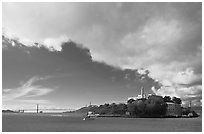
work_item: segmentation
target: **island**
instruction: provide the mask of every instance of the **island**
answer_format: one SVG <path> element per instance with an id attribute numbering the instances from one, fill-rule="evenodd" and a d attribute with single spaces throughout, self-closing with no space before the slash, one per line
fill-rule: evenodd
<path id="1" fill-rule="evenodd" d="M 128 98 L 127 103 L 122 103 L 116 104 L 116 103 L 100 105 L 99 106 L 95 105 L 90 105 L 87 107 L 83 107 L 75 111 L 75 113 L 83 113 L 91 117 L 118 117 L 137 118 L 187 118 L 196 117 L 200 116 L 190 107 L 192 106 L 186 107 L 181 107 L 182 101 L 180 98 L 167 96 L 161 97 L 163 96 L 154 95 L 148 94 L 150 95 L 146 95 L 144 94 L 144 90 L 142 87 L 141 92 L 141 94 L 136 97 L 130 97 Z"/>

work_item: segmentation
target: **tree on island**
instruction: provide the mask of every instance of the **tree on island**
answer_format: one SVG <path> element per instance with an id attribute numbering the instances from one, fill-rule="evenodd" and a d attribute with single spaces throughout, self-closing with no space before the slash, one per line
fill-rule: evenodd
<path id="1" fill-rule="evenodd" d="M 106 114 L 110 113 L 111 109 L 111 108 L 109 104 L 103 104 L 105 105 L 100 105 L 94 112 L 101 114 Z"/>
<path id="2" fill-rule="evenodd" d="M 135 105 L 132 101 L 132 103 L 128 103 L 127 106 L 127 110 L 130 114 L 130 116 L 135 116 L 136 114 L 137 108 L 136 103 Z"/>
<path id="3" fill-rule="evenodd" d="M 149 97 L 147 98 L 149 99 L 144 99 L 134 100 L 134 101 L 130 99 L 129 101 L 128 99 L 127 106 L 127 110 L 130 114 L 130 116 L 145 117 L 153 117 L 164 116 L 166 114 L 166 110 L 167 106 L 165 100 L 161 97 L 163 96 L 159 96 L 153 95 Z"/>
<path id="4" fill-rule="evenodd" d="M 163 98 L 165 102 L 172 102 L 171 97 L 170 96 L 166 96 Z"/>
<path id="5" fill-rule="evenodd" d="M 181 104 L 182 102 L 180 98 L 174 97 L 173 96 L 172 101 L 176 104 Z"/>
<path id="6" fill-rule="evenodd" d="M 146 111 L 146 102 L 145 104 L 146 100 L 147 99 L 140 99 L 135 101 L 136 103 L 136 110 L 137 108 L 136 114 L 139 115 L 144 115 Z"/>
<path id="7" fill-rule="evenodd" d="M 146 115 L 151 116 L 164 116 L 166 113 L 166 107 L 167 107 L 166 103 L 162 97 L 161 96 L 157 96 L 153 95 L 155 96 L 151 96 L 145 101 L 146 107 Z"/>
<path id="8" fill-rule="evenodd" d="M 127 109 L 127 105 L 122 103 L 118 104 L 113 103 L 109 106 L 111 106 L 111 112 L 110 110 L 111 114 L 117 114 L 124 115 L 126 113 Z"/>

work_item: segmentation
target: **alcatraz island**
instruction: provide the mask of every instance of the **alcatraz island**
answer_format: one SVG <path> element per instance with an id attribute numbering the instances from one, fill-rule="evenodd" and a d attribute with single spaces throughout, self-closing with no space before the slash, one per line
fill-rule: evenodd
<path id="1" fill-rule="evenodd" d="M 116 103 L 100 105 L 100 106 L 90 104 L 88 107 L 84 107 L 78 110 L 77 110 L 73 112 L 82 113 L 86 113 L 90 117 L 118 117 L 137 118 L 187 118 L 196 117 L 200 116 L 191 108 L 191 102 L 190 102 L 188 107 L 181 107 L 182 101 L 180 98 L 167 96 L 164 97 L 156 95 L 148 94 L 150 95 L 145 95 L 144 93 L 144 89 L 142 86 L 140 94 L 136 97 L 130 97 L 128 98 L 127 103 L 122 103 L 116 104 Z"/>

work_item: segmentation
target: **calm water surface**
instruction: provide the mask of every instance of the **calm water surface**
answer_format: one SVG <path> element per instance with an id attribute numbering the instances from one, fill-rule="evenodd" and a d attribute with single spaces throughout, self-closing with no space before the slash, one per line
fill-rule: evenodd
<path id="1" fill-rule="evenodd" d="M 17 114 L 14 113 L 8 114 L 2 113 L 2 131 L 5 132 L 11 131 L 12 132 L 20 132 L 24 131 L 31 132 L 38 132 L 42 131 L 47 132 L 102 132 L 145 132 L 202 132 L 202 118 L 145 118 L 97 118 L 93 120 L 89 120 L 83 121 L 81 116 L 72 115 L 66 114 Z"/>

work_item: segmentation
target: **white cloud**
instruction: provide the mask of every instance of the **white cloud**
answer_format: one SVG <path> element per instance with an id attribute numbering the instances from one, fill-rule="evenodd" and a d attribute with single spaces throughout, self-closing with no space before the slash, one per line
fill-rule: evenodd
<path id="1" fill-rule="evenodd" d="M 26 46 L 31 47 L 36 46 L 34 44 L 34 40 L 30 39 L 27 38 L 21 35 L 19 35 L 13 31 L 7 28 L 3 28 L 2 31 L 3 31 L 3 35 L 9 39 L 8 41 L 12 44 L 13 47 L 16 46 L 15 42 L 12 40 L 15 40 L 21 43 Z"/>
<path id="2" fill-rule="evenodd" d="M 144 67 L 145 69 L 149 69 L 150 65 L 153 66 L 153 65 L 162 64 L 165 60 L 169 61 L 174 56 L 169 53 L 169 52 L 173 46 L 174 47 L 176 43 L 180 38 L 181 40 L 181 35 L 182 29 L 177 26 L 181 25 L 179 21 L 173 20 L 166 20 L 162 19 L 156 18 L 146 23 L 142 28 L 137 31 L 133 33 L 130 33 L 126 35 L 121 39 L 119 47 L 122 49 L 124 54 L 125 54 L 127 63 L 125 65 L 122 63 L 121 67 L 130 68 L 139 68 Z"/>
<path id="3" fill-rule="evenodd" d="M 192 98 L 196 99 L 200 99 L 202 98 L 201 93 L 202 95 L 202 85 L 195 83 L 197 82 L 201 82 L 202 80 L 202 75 L 200 74 L 195 74 L 192 68 L 186 68 L 186 70 L 185 71 L 181 71 L 177 73 L 174 71 L 170 72 L 169 74 L 165 72 L 165 73 L 162 74 L 167 76 L 169 77 L 160 77 L 163 78 L 163 79 L 159 81 L 162 85 L 163 86 L 158 89 L 153 88 L 152 90 L 155 94 L 164 96 L 167 95 L 172 96 L 176 96 L 181 98 L 184 100 L 192 99 Z M 161 73 L 161 72 L 162 71 L 158 72 Z"/>
<path id="4" fill-rule="evenodd" d="M 173 44 L 174 42 L 175 41 L 179 39 L 181 35 L 180 36 L 182 29 L 180 22 L 177 20 L 171 19 L 173 20 L 166 20 L 162 18 L 155 18 L 153 19 L 148 21 L 146 25 L 142 31 L 141 38 L 145 40 L 147 44 L 152 45 L 166 45 L 170 43 Z"/>
<path id="5" fill-rule="evenodd" d="M 30 100 L 26 99 L 21 99 L 16 101 L 25 103 L 34 104 L 50 104 L 50 101 L 46 100 L 43 100 L 39 99 L 41 100 L 37 99 L 28 99 Z"/>
<path id="6" fill-rule="evenodd" d="M 200 81 L 199 80 L 201 81 L 202 77 L 202 75 L 196 75 L 194 74 L 194 70 L 191 68 L 185 68 L 187 69 L 183 72 L 178 72 L 177 75 L 174 76 L 172 81 L 175 83 L 180 84 L 190 84 L 196 81 Z"/>
<path id="7" fill-rule="evenodd" d="M 169 96 L 173 97 L 171 96 L 180 97 L 176 92 L 176 89 L 174 87 L 168 86 L 162 86 L 162 87 L 158 89 L 154 89 L 156 88 L 154 87 L 153 86 L 151 90 L 157 95 L 164 96 Z"/>
<path id="8" fill-rule="evenodd" d="M 10 32 L 5 31 L 4 34 L 4 36 L 8 38 L 10 40 L 7 40 L 11 43 L 13 47 L 16 46 L 15 41 L 14 43 L 13 39 L 24 45 L 28 47 L 36 47 L 41 48 L 39 47 L 43 46 L 51 51 L 61 51 L 62 49 L 62 45 L 65 41 L 66 42 L 70 40 L 67 35 L 62 35 L 58 37 L 50 38 L 46 38 L 42 41 L 37 41 L 38 45 L 35 44 L 35 41 L 33 41 L 27 38 L 18 36 L 14 34 L 12 35 L 6 34 Z M 6 47 L 5 45 L 4 43 L 4 47 Z"/>
<path id="9" fill-rule="evenodd" d="M 202 91 L 202 86 L 200 85 L 194 85 L 196 86 L 186 87 L 181 87 L 177 89 L 178 94 L 180 94 L 180 96 L 186 97 L 190 96 L 189 97 L 193 96 L 191 97 L 197 97 L 195 96 L 201 95 Z"/>
<path id="10" fill-rule="evenodd" d="M 146 70 L 142 68 L 140 69 L 138 69 L 137 72 L 142 75 L 143 75 L 147 74 L 147 70 Z"/>
<path id="11" fill-rule="evenodd" d="M 13 40 L 12 42 L 12 46 L 15 46 L 15 42 Z"/>
<path id="12" fill-rule="evenodd" d="M 18 40 L 19 42 L 26 46 L 31 47 L 36 47 L 35 43 L 34 45 L 35 42 L 30 39 L 22 37 L 21 36 Z"/>
<path id="13" fill-rule="evenodd" d="M 11 100 L 20 99 L 27 97 L 36 97 L 40 96 L 45 95 L 55 90 L 49 88 L 45 88 L 40 86 L 32 85 L 36 82 L 40 80 L 44 80 L 48 78 L 49 77 L 43 77 L 45 78 L 39 77 L 33 77 L 30 79 L 20 87 L 12 89 L 3 89 L 3 91 L 2 95 L 3 101 L 7 101 Z"/>
<path id="14" fill-rule="evenodd" d="M 43 41 L 43 45 L 49 49 L 49 50 L 54 51 L 61 51 L 62 49 L 62 43 L 69 41 L 69 38 L 65 35 L 61 35 L 63 36 L 59 36 L 58 38 L 47 38 Z"/>
<path id="15" fill-rule="evenodd" d="M 179 85 L 174 85 L 172 86 L 163 86 L 160 88 L 159 89 L 155 89 L 155 87 L 152 87 L 152 90 L 155 94 L 163 96 L 169 96 L 173 97 L 174 96 L 179 97 L 183 100 L 185 101 L 186 100 L 198 100 L 202 99 L 202 86 L 200 85 L 196 85 L 188 87 L 183 86 Z"/>

